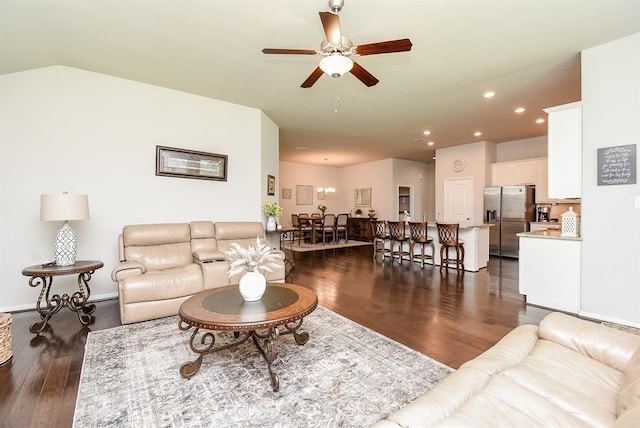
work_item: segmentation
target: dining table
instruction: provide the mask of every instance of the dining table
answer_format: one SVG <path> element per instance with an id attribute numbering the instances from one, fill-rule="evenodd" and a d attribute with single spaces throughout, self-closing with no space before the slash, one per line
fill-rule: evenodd
<path id="1" fill-rule="evenodd" d="M 311 243 L 315 245 L 317 242 L 316 225 L 322 225 L 324 220 L 324 216 L 320 217 L 316 216 L 317 217 L 310 216 L 308 217 L 304 216 L 299 217 L 300 225 L 304 227 L 304 226 L 309 225 L 311 229 Z"/>

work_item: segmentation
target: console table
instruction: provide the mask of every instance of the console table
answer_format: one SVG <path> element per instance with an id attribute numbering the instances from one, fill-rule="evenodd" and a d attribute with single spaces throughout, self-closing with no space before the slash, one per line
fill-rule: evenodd
<path id="1" fill-rule="evenodd" d="M 92 324 L 95 320 L 92 314 L 95 309 L 95 304 L 87 304 L 90 294 L 88 282 L 95 270 L 103 267 L 103 262 L 92 260 L 87 261 L 78 261 L 73 265 L 66 266 L 48 265 L 34 265 L 23 269 L 22 274 L 30 277 L 28 286 L 42 288 L 36 304 L 36 309 L 39 313 L 42 320 L 31 325 L 29 329 L 31 333 L 39 333 L 45 328 L 50 318 L 64 306 L 77 313 L 80 322 L 84 325 Z M 61 296 L 58 294 L 50 295 L 51 288 L 54 276 L 72 275 L 78 274 L 78 286 L 79 290 L 70 295 L 66 293 Z"/>
<path id="2" fill-rule="evenodd" d="M 362 217 L 349 217 L 347 225 L 348 229 L 348 238 L 361 241 L 366 241 L 370 242 L 373 241 L 373 232 L 371 224 L 372 220 L 376 220 L 376 218 Z"/>

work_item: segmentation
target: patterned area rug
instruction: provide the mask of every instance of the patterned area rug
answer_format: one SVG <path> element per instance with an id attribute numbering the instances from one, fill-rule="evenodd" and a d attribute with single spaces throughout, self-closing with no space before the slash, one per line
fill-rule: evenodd
<path id="1" fill-rule="evenodd" d="M 344 427 L 367 426 L 381 419 L 431 388 L 453 370 L 444 365 L 322 307 L 318 308 L 303 321 L 303 329 L 310 334 L 309 342 L 302 346 L 296 345 L 291 335 L 281 336 L 275 344 L 278 356 L 272 367 L 280 375 L 280 388 L 277 393 L 272 390 L 265 362 L 250 340 L 232 349 L 205 356 L 201 369 L 189 380 L 182 378 L 179 372 L 180 364 L 196 359 L 188 344 L 191 330 L 184 332 L 177 330 L 177 316 L 89 333 L 87 341 L 74 419 L 74 427 Z M 218 334 L 218 340 L 231 341 L 233 334 Z"/>
<path id="2" fill-rule="evenodd" d="M 302 243 L 298 246 L 297 240 L 290 248 L 287 242 L 285 249 L 286 248 L 296 252 L 302 252 L 323 250 L 332 249 L 351 247 L 362 246 L 372 246 L 371 242 L 368 242 L 352 240 L 346 242 L 343 240 L 338 241 L 340 242 L 334 243 L 332 242 L 324 244 L 320 243 L 315 244 L 307 243 Z"/>

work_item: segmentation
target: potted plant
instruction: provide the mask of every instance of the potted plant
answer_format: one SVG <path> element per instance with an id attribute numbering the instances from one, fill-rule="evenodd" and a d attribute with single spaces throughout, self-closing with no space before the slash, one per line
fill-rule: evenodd
<path id="1" fill-rule="evenodd" d="M 268 217 L 266 231 L 275 231 L 276 229 L 275 217 L 280 217 L 283 212 L 283 208 L 274 202 L 265 201 L 262 206 L 262 210 L 264 214 Z"/>
<path id="2" fill-rule="evenodd" d="M 230 245 L 231 249 L 225 253 L 230 264 L 228 272 L 228 278 L 244 272 L 246 273 L 241 277 L 239 285 L 239 290 L 242 296 L 245 301 L 256 301 L 261 299 L 266 289 L 266 280 L 263 273 L 269 272 L 273 272 L 273 269 L 278 267 L 283 255 L 280 252 L 274 251 L 266 245 L 260 243 L 259 237 L 256 237 L 256 246 L 243 247 L 235 242 Z"/>
<path id="3" fill-rule="evenodd" d="M 318 209 L 322 214 L 324 216 L 326 209 L 327 211 L 327 206 L 323 204 L 319 204 L 317 207 Z"/>
<path id="4" fill-rule="evenodd" d="M 362 213 L 363 213 L 362 209 L 358 208 L 354 210 L 356 217 L 361 217 Z"/>

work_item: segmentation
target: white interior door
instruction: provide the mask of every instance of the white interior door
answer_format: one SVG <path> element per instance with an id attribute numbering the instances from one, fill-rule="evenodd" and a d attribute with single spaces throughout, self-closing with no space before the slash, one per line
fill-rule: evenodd
<path id="1" fill-rule="evenodd" d="M 458 223 L 471 223 L 473 215 L 473 205 L 474 201 L 473 192 L 473 177 L 464 177 L 460 178 L 445 179 L 444 184 L 444 221 Z"/>

